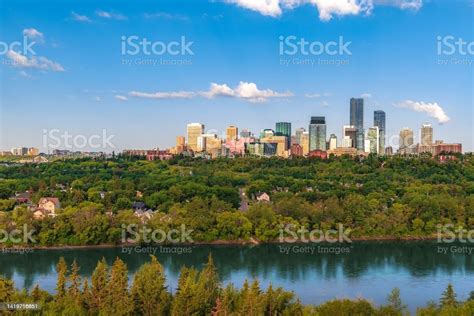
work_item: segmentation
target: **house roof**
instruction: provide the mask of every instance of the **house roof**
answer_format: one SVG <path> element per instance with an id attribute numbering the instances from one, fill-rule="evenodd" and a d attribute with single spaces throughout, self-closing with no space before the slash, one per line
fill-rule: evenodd
<path id="1" fill-rule="evenodd" d="M 41 204 L 51 201 L 49 202 L 53 202 L 56 205 L 60 204 L 59 203 L 59 199 L 55 197 L 44 197 L 40 199 L 39 204 Z"/>

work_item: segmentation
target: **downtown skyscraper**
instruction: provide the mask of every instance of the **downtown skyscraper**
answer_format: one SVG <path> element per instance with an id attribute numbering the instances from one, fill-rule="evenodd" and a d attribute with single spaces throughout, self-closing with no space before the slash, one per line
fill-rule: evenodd
<path id="1" fill-rule="evenodd" d="M 386 120 L 386 115 L 384 111 L 378 110 L 374 112 L 374 126 L 378 127 L 379 131 L 379 139 L 378 144 L 379 142 L 379 148 L 378 153 L 383 154 L 385 150 Z"/>
<path id="2" fill-rule="evenodd" d="M 326 122 L 324 116 L 318 116 L 316 117 L 312 117 L 309 126 L 309 151 L 317 150 L 321 150 L 326 151 Z"/>
<path id="3" fill-rule="evenodd" d="M 287 148 L 290 148 L 291 146 L 291 123 L 289 122 L 278 122 L 276 123 L 275 134 L 277 136 L 283 136 L 287 137 Z"/>
<path id="4" fill-rule="evenodd" d="M 350 98 L 350 125 L 355 126 L 357 130 L 356 141 L 355 147 L 359 150 L 364 151 L 364 141 L 365 137 L 364 134 L 364 98 Z"/>

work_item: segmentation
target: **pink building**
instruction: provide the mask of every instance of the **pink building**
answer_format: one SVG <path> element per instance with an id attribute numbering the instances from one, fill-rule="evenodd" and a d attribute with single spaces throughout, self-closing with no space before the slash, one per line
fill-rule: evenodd
<path id="1" fill-rule="evenodd" d="M 226 140 L 224 144 L 224 147 L 228 150 L 230 154 L 235 155 L 244 155 L 245 153 L 246 144 L 255 141 L 253 138 L 241 138 L 237 140 Z"/>

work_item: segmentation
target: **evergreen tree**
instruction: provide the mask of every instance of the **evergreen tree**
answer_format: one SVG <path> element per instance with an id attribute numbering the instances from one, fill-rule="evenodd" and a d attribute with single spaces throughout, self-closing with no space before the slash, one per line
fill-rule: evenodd
<path id="1" fill-rule="evenodd" d="M 400 289 L 398 288 L 394 288 L 387 298 L 388 304 L 394 311 L 402 315 L 405 310 L 406 312 L 406 305 L 403 305 L 400 295 Z"/>
<path id="2" fill-rule="evenodd" d="M 105 304 L 105 300 L 107 293 L 107 289 L 109 269 L 104 257 L 98 263 L 92 275 L 91 280 L 92 284 L 91 291 L 91 300 L 90 304 L 93 311 L 98 311 L 102 309 Z"/>
<path id="3" fill-rule="evenodd" d="M 15 293 L 15 289 L 13 281 L 5 279 L 0 277 L 0 302 L 10 302 Z"/>
<path id="4" fill-rule="evenodd" d="M 66 293 L 66 289 L 67 275 L 68 270 L 67 265 L 64 258 L 60 257 L 59 261 L 56 267 L 57 274 L 56 295 L 56 299 L 57 301 L 65 297 Z"/>
<path id="5" fill-rule="evenodd" d="M 171 303 L 171 299 L 170 295 L 167 291 L 166 285 L 166 277 L 165 279 L 163 268 L 155 256 L 151 256 L 151 262 L 143 264 L 135 275 L 131 292 L 135 306 L 135 313 L 143 315 L 168 315 Z"/>
<path id="6" fill-rule="evenodd" d="M 121 259 L 117 258 L 112 266 L 109 280 L 107 284 L 107 295 L 105 299 L 105 306 L 100 311 L 106 315 L 131 315 L 134 309 L 133 302 L 128 290 L 128 273 L 126 264 Z"/>
<path id="7" fill-rule="evenodd" d="M 220 284 L 218 275 L 217 270 L 214 264 L 211 253 L 209 254 L 208 261 L 204 268 L 200 273 L 198 283 L 198 291 L 197 296 L 200 300 L 200 313 L 202 314 L 209 315 L 211 312 L 219 295 L 220 289 Z"/>
<path id="8" fill-rule="evenodd" d="M 455 306 L 457 305 L 456 296 L 452 284 L 448 284 L 448 285 L 445 291 L 444 291 L 440 300 L 440 303 L 442 307 L 447 306 Z"/>
<path id="9" fill-rule="evenodd" d="M 79 268 L 77 264 L 76 260 L 74 260 L 72 265 L 71 266 L 71 272 L 68 278 L 69 280 L 68 296 L 77 304 L 81 304 L 82 295 L 81 290 L 81 282 L 79 274 Z"/>
<path id="10" fill-rule="evenodd" d="M 181 271 L 180 276 L 178 280 L 178 285 L 176 293 L 173 302 L 171 315 L 178 316 L 195 315 L 199 313 L 201 307 L 199 298 L 197 296 L 198 283 L 197 280 L 198 276 L 198 272 L 196 269 L 183 267 Z"/>

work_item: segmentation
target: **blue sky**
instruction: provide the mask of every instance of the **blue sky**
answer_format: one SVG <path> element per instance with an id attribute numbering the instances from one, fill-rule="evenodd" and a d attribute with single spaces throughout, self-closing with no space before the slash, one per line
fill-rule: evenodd
<path id="1" fill-rule="evenodd" d="M 435 139 L 463 143 L 465 151 L 473 151 L 473 51 L 463 54 L 458 46 L 452 55 L 438 55 L 438 37 L 473 43 L 473 2 L 469 0 L 363 0 L 335 0 L 329 8 L 320 0 L 142 1 L 45 1 L 39 6 L 33 1 L 1 1 L 0 41 L 7 45 L 25 38 L 34 42 L 34 55 L 2 46 L 0 58 L 1 120 L 1 149 L 23 146 L 43 147 L 44 131 L 58 130 L 73 135 L 102 135 L 102 130 L 112 137 L 115 150 L 174 146 L 175 135 L 185 135 L 187 122 L 201 122 L 221 136 L 228 124 L 246 128 L 257 134 L 262 128 L 273 128 L 277 121 L 291 121 L 294 129 L 308 126 L 310 116 L 326 116 L 328 135 L 334 133 L 340 138 L 343 124 L 349 124 L 349 98 L 365 96 L 365 128 L 372 126 L 374 110 L 385 110 L 387 117 L 387 135 L 397 134 L 404 127 L 412 128 L 416 134 L 423 123 L 433 123 Z M 166 44 L 185 38 L 193 54 L 180 55 L 162 54 L 121 55 L 122 38 L 132 36 Z M 280 54 L 280 38 L 290 37 L 324 44 L 344 38 L 351 55 L 303 55 L 300 50 L 296 55 Z M 173 62 L 169 65 L 140 64 L 160 61 Z M 310 65 L 317 61 L 332 64 Z"/>

